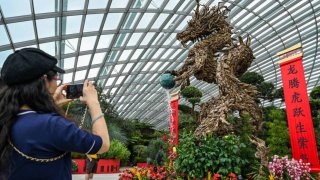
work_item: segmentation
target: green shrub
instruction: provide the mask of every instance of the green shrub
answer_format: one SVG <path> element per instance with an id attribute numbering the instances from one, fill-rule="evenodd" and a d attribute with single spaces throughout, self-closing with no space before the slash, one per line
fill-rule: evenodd
<path id="1" fill-rule="evenodd" d="M 133 148 L 134 155 L 135 157 L 134 159 L 135 163 L 142 162 L 146 162 L 147 156 L 147 146 L 143 145 L 134 145 Z"/>
<path id="2" fill-rule="evenodd" d="M 192 104 L 192 115 L 193 115 L 195 119 L 197 119 L 197 115 L 195 111 L 195 105 L 201 101 L 202 93 L 199 89 L 193 86 L 189 86 L 185 87 L 181 92 L 181 95 L 189 102 Z"/>
<path id="3" fill-rule="evenodd" d="M 284 94 L 283 87 L 280 88 L 276 90 L 275 90 L 274 94 L 274 98 L 277 99 L 279 98 L 279 100 L 280 98 L 283 103 L 284 101 Z"/>
<path id="4" fill-rule="evenodd" d="M 193 86 L 188 86 L 184 88 L 181 92 L 181 94 L 183 97 L 188 99 L 189 98 L 198 97 L 202 97 L 202 92 L 197 88 Z"/>
<path id="5" fill-rule="evenodd" d="M 124 144 L 117 140 L 112 140 L 110 146 L 109 151 L 106 151 L 108 152 L 102 154 L 101 157 L 107 159 L 120 159 L 121 163 L 124 164 L 127 162 L 131 153 L 130 152 L 126 147 Z"/>
<path id="6" fill-rule="evenodd" d="M 200 102 L 201 100 L 201 98 L 199 97 L 191 97 L 193 98 L 189 98 L 188 100 L 191 104 L 195 104 Z"/>
<path id="7" fill-rule="evenodd" d="M 239 79 L 240 81 L 245 83 L 250 84 L 257 86 L 261 84 L 264 80 L 263 76 L 255 72 L 247 72 L 243 74 Z"/>
<path id="8" fill-rule="evenodd" d="M 268 146 L 269 146 L 269 154 L 272 155 L 276 155 L 274 154 L 281 156 L 289 155 L 291 154 L 290 145 L 290 138 L 287 124 L 286 120 L 285 113 L 279 109 L 274 109 L 273 111 L 272 109 L 268 115 L 270 119 L 270 121 L 266 123 L 267 129 L 267 137 L 266 141 Z"/>
<path id="9" fill-rule="evenodd" d="M 310 99 L 309 101 L 311 110 L 316 112 L 315 113 L 313 116 L 317 116 L 319 113 L 318 112 L 320 109 L 320 99 Z"/>
<path id="10" fill-rule="evenodd" d="M 134 158 L 134 162 L 137 163 L 146 163 L 146 158 L 141 157 L 137 156 Z"/>
<path id="11" fill-rule="evenodd" d="M 273 97 L 273 93 L 274 87 L 273 83 L 267 82 L 262 82 L 261 84 L 257 86 L 259 93 L 261 96 L 267 99 L 272 99 Z"/>
<path id="12" fill-rule="evenodd" d="M 277 89 L 275 89 L 274 84 L 269 82 L 265 82 L 263 76 L 255 72 L 246 72 L 246 73 L 242 75 L 239 79 L 241 82 L 249 84 L 256 86 L 259 93 L 258 94 L 258 98 L 260 98 L 266 100 L 272 101 L 275 99 L 279 99 L 279 98 L 283 101 L 284 101 L 284 97 L 283 88 Z M 258 100 L 256 101 L 260 103 L 260 101 Z"/>
<path id="13" fill-rule="evenodd" d="M 211 174 L 218 173 L 224 177 L 227 177 L 229 173 L 234 172 L 232 173 L 241 174 L 241 169 L 248 161 L 241 156 L 242 149 L 246 147 L 241 141 L 240 138 L 232 134 L 229 135 L 222 138 L 209 135 L 201 139 L 197 139 L 190 133 L 184 133 L 179 141 L 179 145 L 177 149 L 178 156 L 175 162 L 174 169 L 179 173 L 185 174 L 193 178 L 205 178 L 208 172 L 211 172 Z"/>
<path id="14" fill-rule="evenodd" d="M 313 99 L 320 99 L 320 86 L 317 86 L 313 88 L 310 94 L 310 97 Z"/>
<path id="15" fill-rule="evenodd" d="M 186 105 L 180 104 L 178 106 L 178 110 L 184 112 L 182 113 L 187 113 L 191 114 L 192 112 L 192 108 Z"/>
<path id="16" fill-rule="evenodd" d="M 185 131 L 187 132 L 191 132 L 191 131 L 193 132 L 197 127 L 197 123 L 194 117 L 189 113 L 185 113 L 181 111 L 179 111 L 178 120 L 179 126 L 178 124 L 179 128 L 179 131 L 181 132 Z M 181 136 L 181 133 L 179 133 L 180 134 Z"/>
<path id="17" fill-rule="evenodd" d="M 319 155 L 320 151 L 320 115 L 320 86 L 316 86 L 318 87 L 314 87 L 310 94 L 309 101 L 312 115 L 312 119 L 315 133 L 316 139 L 317 149 L 319 150 L 318 153 Z"/>

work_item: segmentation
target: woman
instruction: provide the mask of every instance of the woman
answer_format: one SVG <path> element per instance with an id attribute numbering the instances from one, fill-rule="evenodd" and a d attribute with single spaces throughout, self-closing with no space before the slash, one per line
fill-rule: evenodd
<path id="1" fill-rule="evenodd" d="M 63 117 L 58 107 L 70 101 L 63 96 L 62 91 L 67 85 L 57 87 L 58 73 L 64 73 L 64 71 L 56 66 L 57 60 L 52 56 L 38 49 L 32 48 L 26 48 L 15 52 L 6 59 L 1 70 L 1 77 L 5 85 L 0 88 L 0 175 L 0 179 L 19 180 L 23 179 L 26 180 L 46 179 L 59 180 L 71 180 L 71 152 L 76 152 L 90 154 L 103 153 L 108 150 L 110 145 L 108 132 L 104 117 L 99 104 L 96 88 L 88 81 L 84 81 L 83 96 L 79 99 L 87 105 L 93 122 L 92 129 L 92 134 L 76 127 L 75 124 Z"/>

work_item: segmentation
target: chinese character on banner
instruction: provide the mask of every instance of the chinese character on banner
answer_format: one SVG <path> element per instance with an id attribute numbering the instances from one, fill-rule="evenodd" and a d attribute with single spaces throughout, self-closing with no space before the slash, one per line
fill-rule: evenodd
<path id="1" fill-rule="evenodd" d="M 302 149 L 308 148 L 307 145 L 308 140 L 307 139 L 303 137 L 299 137 L 298 141 L 299 145 L 299 148 Z"/>
<path id="2" fill-rule="evenodd" d="M 317 147 L 316 144 L 314 131 L 311 114 L 310 107 L 306 85 L 303 66 L 302 62 L 302 58 L 303 54 L 301 50 L 301 44 L 299 44 L 286 50 L 277 53 L 280 57 L 284 57 L 279 61 L 281 71 L 284 94 L 285 101 L 286 107 L 288 124 L 291 142 L 293 158 L 297 160 L 302 160 L 310 163 L 311 171 L 314 172 L 320 172 L 320 168 L 319 164 Z"/>
<path id="3" fill-rule="evenodd" d="M 294 92 L 294 94 L 292 96 L 292 103 L 297 103 L 302 102 L 302 99 L 300 99 L 300 94 L 296 92 Z"/>
<path id="4" fill-rule="evenodd" d="M 299 108 L 295 108 L 293 109 L 294 113 L 293 112 L 294 116 L 294 117 L 305 116 L 303 113 L 303 110 L 300 106 Z"/>
<path id="5" fill-rule="evenodd" d="M 308 159 L 306 154 L 301 154 L 300 157 L 300 159 L 304 160 L 304 161 L 308 162 Z"/>
<path id="6" fill-rule="evenodd" d="M 292 80 L 289 80 L 289 88 L 299 88 L 299 82 L 297 78 L 293 78 Z"/>
<path id="7" fill-rule="evenodd" d="M 304 130 L 304 126 L 300 121 L 296 126 L 296 132 L 298 133 L 302 132 L 306 132 L 305 128 Z"/>
<path id="8" fill-rule="evenodd" d="M 290 65 L 289 70 L 288 68 L 289 73 L 287 74 L 296 74 L 298 72 L 295 68 L 295 65 Z"/>

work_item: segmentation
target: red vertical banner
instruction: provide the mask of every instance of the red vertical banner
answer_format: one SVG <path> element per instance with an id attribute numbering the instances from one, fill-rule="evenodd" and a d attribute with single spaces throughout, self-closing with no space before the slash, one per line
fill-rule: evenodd
<path id="1" fill-rule="evenodd" d="M 169 153 L 171 155 L 173 151 L 173 148 L 177 146 L 178 144 L 178 94 L 171 99 L 170 106 L 171 110 L 170 119 L 170 131 L 169 144 L 170 148 Z"/>
<path id="2" fill-rule="evenodd" d="M 316 144 L 314 131 L 308 96 L 306 83 L 304 74 L 304 70 L 302 60 L 303 53 L 301 51 L 300 47 L 288 49 L 284 56 L 282 54 L 283 59 L 279 61 L 281 71 L 284 93 L 288 123 L 293 157 L 294 159 L 299 160 L 301 159 L 305 162 L 309 162 L 311 168 L 313 172 L 320 170 L 319 167 L 318 153 Z"/>

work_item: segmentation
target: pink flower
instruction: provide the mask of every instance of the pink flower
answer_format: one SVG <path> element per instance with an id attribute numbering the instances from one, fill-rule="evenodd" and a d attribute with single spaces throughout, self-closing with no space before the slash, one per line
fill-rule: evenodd
<path id="1" fill-rule="evenodd" d="M 272 157 L 272 162 L 269 162 L 268 167 L 271 175 L 272 175 L 277 179 L 283 178 L 284 171 L 285 172 L 287 172 L 290 177 L 295 180 L 300 180 L 302 176 L 303 177 L 306 177 L 306 173 L 310 172 L 310 166 L 309 168 L 310 163 L 303 163 L 302 159 L 298 161 L 294 159 L 290 160 L 289 161 L 288 156 L 282 157 L 284 158 L 279 158 L 279 156 L 276 156 L 276 155 Z"/>

